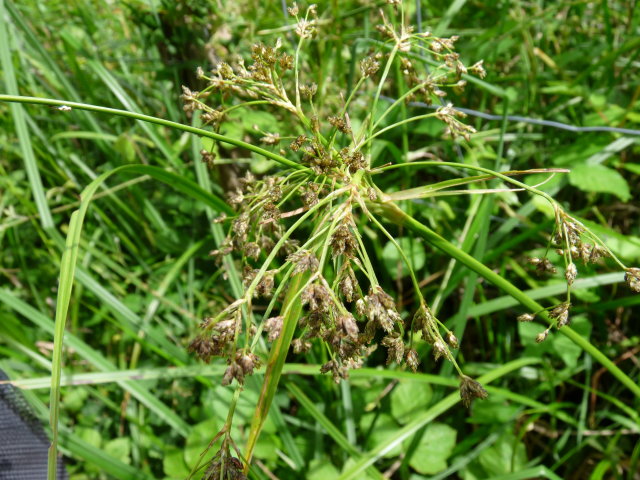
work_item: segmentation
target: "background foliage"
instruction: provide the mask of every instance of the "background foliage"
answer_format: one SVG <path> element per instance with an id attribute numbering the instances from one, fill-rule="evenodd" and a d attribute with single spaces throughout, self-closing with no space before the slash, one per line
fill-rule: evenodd
<path id="1" fill-rule="evenodd" d="M 458 358 L 470 375 L 495 375 L 489 398 L 466 410 L 455 404 L 457 383 L 449 364 L 432 362 L 425 350 L 422 375 L 372 367 L 352 372 L 350 380 L 338 386 L 318 372 L 322 351 L 291 357 L 256 451 L 255 478 L 346 478 L 366 462 L 369 477 L 418 478 L 638 478 L 638 399 L 567 338 L 556 334 L 540 345 L 533 340 L 544 326 L 514 321 L 523 310 L 509 297 L 405 231 L 394 231 L 409 251 L 424 293 L 462 340 Z M 114 175 L 99 190 L 87 216 L 67 326 L 61 410 L 61 443 L 73 478 L 185 478 L 224 421 L 233 391 L 219 384 L 225 363 L 200 364 L 185 348 L 203 318 L 233 298 L 224 274 L 207 255 L 221 239 L 221 231 L 211 227 L 212 209 L 148 175 Z M 201 139 L 165 128 L 114 116 L 30 106 L 15 110 L 0 104 L 0 133 L 0 367 L 21 385 L 39 414 L 46 418 L 58 274 L 71 211 L 77 207 L 79 193 L 96 177 L 123 165 L 150 164 L 207 186 L 224 198 L 228 170 L 214 169 L 208 175 L 200 159 Z M 247 55 L 253 42 L 288 38 L 280 2 L 5 2 L 1 9 L 4 91 L 60 99 L 116 107 L 190 124 L 179 99 L 181 85 L 199 88 L 194 68 L 209 67 L 231 54 Z M 467 64 L 483 58 L 489 74 L 482 83 L 471 83 L 463 95 L 450 95 L 454 105 L 502 115 L 522 115 L 582 126 L 640 127 L 639 84 L 640 19 L 635 2 L 454 1 L 406 2 L 409 18 L 441 36 L 460 35 L 458 50 Z M 640 255 L 637 192 L 640 175 L 638 136 L 607 133 L 577 133 L 544 126 L 470 118 L 477 132 L 468 143 L 442 138 L 442 125 L 429 119 L 382 138 L 373 147 L 380 164 L 424 157 L 514 169 L 560 167 L 572 170 L 542 187 L 596 232 L 628 263 L 637 265 Z M 468 195 L 406 204 L 405 210 L 537 298 L 560 302 L 565 286 L 557 279 L 537 276 L 525 258 L 542 254 L 554 221 L 540 201 L 510 192 L 497 195 L 491 203 Z M 573 327 L 638 382 L 640 338 L 635 320 L 640 297 L 630 295 L 614 265 L 604 264 L 593 270 L 583 269 L 575 291 Z M 382 1 L 322 1 L 317 9 L 327 24 L 312 46 L 320 95 L 354 84 L 353 57 L 368 50 Z M 409 302 L 411 285 L 389 241 L 372 233 L 368 239 L 377 253 L 377 267 L 400 303 Z M 287 129 L 277 118 L 247 112 L 223 133 L 257 143 L 256 124 L 265 131 Z M 243 439 L 258 398 L 260 375 L 249 378 L 237 409 L 234 438 Z M 220 159 L 262 175 L 274 165 L 241 149 L 224 148 Z M 385 177 L 389 191 L 437 181 L 432 172 L 409 175 L 397 169 Z"/>

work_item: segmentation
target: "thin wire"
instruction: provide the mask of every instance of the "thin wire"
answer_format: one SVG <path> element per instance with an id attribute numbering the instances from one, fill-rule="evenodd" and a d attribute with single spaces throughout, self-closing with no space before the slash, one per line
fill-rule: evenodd
<path id="1" fill-rule="evenodd" d="M 503 121 L 518 122 L 550 127 L 578 133 L 593 132 L 606 132 L 640 136 L 640 130 L 614 127 L 598 126 L 594 126 L 580 127 L 555 121 L 527 117 L 515 115 L 495 115 L 471 109 L 454 107 L 459 111 L 472 116 L 493 121 Z M 417 32 L 422 32 L 422 9 L 421 0 L 416 0 L 416 22 Z M 439 108 L 433 105 L 429 105 L 423 102 L 409 102 L 409 106 L 413 107 L 435 109 Z M 289 18 L 286 6 L 286 0 L 281 0 L 282 10 L 285 18 Z M 391 102 L 396 102 L 393 98 L 381 95 L 379 98 Z M 458 157 L 462 158 L 463 156 L 460 146 L 456 144 Z M 444 99 L 440 98 L 440 103 L 444 106 Z"/>
<path id="2" fill-rule="evenodd" d="M 533 118 L 515 115 L 506 115 L 507 121 L 526 123 L 550 127 L 579 133 L 588 132 L 611 132 L 632 135 L 640 135 L 640 130 L 614 127 L 600 126 L 594 126 L 580 127 L 555 121 Z M 506 117 L 502 115 L 495 115 L 471 109 L 455 107 L 455 109 L 469 115 L 489 120 L 502 120 Z M 429 105 L 423 102 L 409 102 L 409 106 L 422 108 L 435 109 L 439 106 Z M 381 99 L 391 102 L 395 102 L 397 100 L 390 97 L 380 96 Z"/>

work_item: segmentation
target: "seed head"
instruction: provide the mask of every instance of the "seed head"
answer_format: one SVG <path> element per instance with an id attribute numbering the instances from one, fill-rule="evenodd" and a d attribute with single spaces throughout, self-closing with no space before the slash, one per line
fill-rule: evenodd
<path id="1" fill-rule="evenodd" d="M 257 297 L 270 297 L 274 287 L 274 271 L 267 271 L 263 276 L 256 286 L 254 295 Z"/>
<path id="2" fill-rule="evenodd" d="M 574 263 L 570 263 L 567 267 L 567 268 L 565 272 L 565 277 L 569 286 L 572 285 L 577 275 L 577 269 Z"/>
<path id="3" fill-rule="evenodd" d="M 200 152 L 201 157 L 203 162 L 206 163 L 208 168 L 212 168 L 215 164 L 215 160 L 216 156 L 215 153 L 204 149 L 203 148 Z"/>
<path id="4" fill-rule="evenodd" d="M 477 76 L 482 79 L 486 77 L 486 71 L 484 68 L 483 64 L 483 60 L 480 60 L 469 68 L 469 72 Z"/>
<path id="5" fill-rule="evenodd" d="M 436 340 L 433 344 L 433 352 L 434 358 L 436 361 L 443 357 L 447 358 L 448 354 L 448 350 L 446 345 L 440 340 Z"/>
<path id="6" fill-rule="evenodd" d="M 316 83 L 312 83 L 310 84 L 304 85 L 300 87 L 300 95 L 305 98 L 308 99 L 312 99 L 315 95 L 317 92 L 317 88 L 318 88 Z"/>
<path id="7" fill-rule="evenodd" d="M 625 281 L 630 289 L 634 292 L 640 293 L 640 268 L 634 268 L 627 268 L 625 274 Z"/>
<path id="8" fill-rule="evenodd" d="M 290 147 L 292 151 L 297 152 L 301 147 L 304 143 L 306 143 L 307 139 L 306 135 L 301 135 L 297 137 L 295 141 L 290 144 Z"/>
<path id="9" fill-rule="evenodd" d="M 303 306 L 308 304 L 310 312 L 324 313 L 329 310 L 331 303 L 330 295 L 326 287 L 321 283 L 314 283 L 309 285 L 308 285 L 302 293 L 301 298 Z"/>
<path id="10" fill-rule="evenodd" d="M 380 67 L 380 63 L 372 55 L 367 57 L 360 61 L 360 67 L 363 77 L 367 78 L 372 76 L 376 74 Z"/>
<path id="11" fill-rule="evenodd" d="M 345 222 L 338 226 L 331 236 L 330 242 L 332 249 L 333 258 L 343 255 L 347 257 L 352 257 L 357 248 L 357 241 L 347 222 Z"/>
<path id="12" fill-rule="evenodd" d="M 227 448 L 225 455 L 222 455 L 223 449 L 221 449 L 212 459 L 202 479 L 203 480 L 219 480 L 222 478 L 230 480 L 247 480 L 246 476 L 243 472 L 243 466 L 241 461 L 237 458 L 230 456 Z"/>
<path id="13" fill-rule="evenodd" d="M 284 71 L 293 69 L 294 59 L 295 58 L 291 55 L 286 53 L 282 53 L 279 59 L 279 64 L 281 69 Z"/>
<path id="14" fill-rule="evenodd" d="M 405 359 L 406 363 L 411 369 L 414 373 L 416 372 L 420 362 L 418 354 L 416 350 L 414 349 L 408 349 L 405 354 Z"/>
<path id="15" fill-rule="evenodd" d="M 569 309 L 571 305 L 569 302 L 565 302 L 553 308 L 549 314 L 549 317 L 556 320 L 557 327 L 560 328 L 568 324 L 569 322 Z"/>
<path id="16" fill-rule="evenodd" d="M 225 371 L 221 384 L 224 386 L 230 385 L 235 378 L 239 384 L 244 383 L 244 373 L 242 367 L 235 362 L 231 362 Z"/>
<path id="17" fill-rule="evenodd" d="M 323 374 L 331 371 L 333 377 L 334 383 L 339 383 L 341 379 L 348 379 L 348 369 L 337 360 L 330 360 L 321 366 L 320 371 Z"/>
<path id="18" fill-rule="evenodd" d="M 268 336 L 268 341 L 273 342 L 279 337 L 282 330 L 283 324 L 283 316 L 275 316 L 277 317 L 272 317 L 266 320 L 264 324 L 264 329 Z"/>
<path id="19" fill-rule="evenodd" d="M 537 335 L 535 339 L 536 343 L 541 343 L 544 341 L 545 341 L 549 334 L 549 329 L 547 329 Z"/>
<path id="20" fill-rule="evenodd" d="M 259 357 L 255 354 L 249 351 L 237 351 L 236 354 L 236 360 L 237 364 L 242 369 L 243 375 L 252 375 L 255 368 L 259 368 L 261 363 Z"/>
<path id="21" fill-rule="evenodd" d="M 357 339 L 359 331 L 357 324 L 353 315 L 347 314 L 339 316 L 336 320 L 337 327 L 345 334 L 353 340 Z"/>
<path id="22" fill-rule="evenodd" d="M 255 242 L 249 242 L 244 245 L 243 251 L 246 256 L 255 260 L 259 257 L 260 253 L 260 249 L 259 245 Z"/>
<path id="23" fill-rule="evenodd" d="M 296 26 L 295 31 L 297 35 L 304 39 L 308 39 L 313 37 L 317 31 L 315 25 L 315 21 L 313 20 L 310 21 L 306 19 L 300 18 Z"/>
<path id="24" fill-rule="evenodd" d="M 517 320 L 521 322 L 530 322 L 534 320 L 535 317 L 536 316 L 530 313 L 524 313 L 526 314 L 521 314 L 521 315 L 517 317 Z"/>
<path id="25" fill-rule="evenodd" d="M 404 343 L 402 339 L 398 333 L 394 333 L 394 334 L 383 337 L 381 344 L 387 348 L 387 358 L 386 363 L 388 365 L 394 362 L 400 364 L 404 358 L 405 348 Z"/>
<path id="26" fill-rule="evenodd" d="M 474 399 L 485 399 L 488 397 L 488 393 L 480 383 L 473 379 L 465 375 L 461 375 L 460 391 L 460 395 L 462 402 L 465 407 L 469 408 L 471 404 Z"/>
<path id="27" fill-rule="evenodd" d="M 319 264 L 317 259 L 311 251 L 307 250 L 299 250 L 294 253 L 288 256 L 286 261 L 292 262 L 294 266 L 292 274 L 302 273 L 300 272 L 308 271 L 315 272 L 317 269 Z"/>
<path id="28" fill-rule="evenodd" d="M 311 344 L 309 341 L 301 339 L 302 338 L 297 338 L 292 341 L 292 345 L 294 353 L 296 354 L 308 352 L 311 348 Z"/>
<path id="29" fill-rule="evenodd" d="M 327 119 L 329 123 L 342 133 L 349 134 L 351 133 L 351 129 L 347 121 L 343 118 L 336 116 L 329 116 Z"/>
<path id="30" fill-rule="evenodd" d="M 260 142 L 265 144 L 268 145 L 275 145 L 279 143 L 281 139 L 279 133 L 267 133 L 266 135 L 260 138 Z"/>
<path id="31" fill-rule="evenodd" d="M 459 342 L 456 336 L 454 335 L 452 331 L 450 331 L 446 333 L 445 339 L 447 343 L 450 347 L 455 349 L 459 348 Z"/>
<path id="32" fill-rule="evenodd" d="M 296 2 L 293 2 L 292 6 L 287 8 L 288 13 L 292 16 L 295 17 L 297 17 L 299 13 L 299 8 Z"/>
<path id="33" fill-rule="evenodd" d="M 537 257 L 533 257 L 528 260 L 530 264 L 535 266 L 537 271 L 541 273 L 545 272 L 556 273 L 557 270 L 550 261 L 546 258 L 541 259 Z"/>

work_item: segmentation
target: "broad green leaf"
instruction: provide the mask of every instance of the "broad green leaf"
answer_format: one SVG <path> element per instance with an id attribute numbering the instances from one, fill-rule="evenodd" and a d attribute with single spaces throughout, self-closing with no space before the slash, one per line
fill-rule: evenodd
<path id="1" fill-rule="evenodd" d="M 384 444 L 398 429 L 398 424 L 390 415 L 386 414 L 369 413 L 364 415 L 361 421 L 361 431 L 370 433 L 367 436 L 367 447 L 371 448 L 379 444 Z M 401 454 L 402 450 L 401 445 L 399 444 L 384 453 L 384 458 L 394 458 Z"/>
<path id="2" fill-rule="evenodd" d="M 582 353 L 582 349 L 564 336 L 558 335 L 553 338 L 551 342 L 552 348 L 556 353 L 565 363 L 568 367 L 575 367 L 579 358 Z M 591 331 L 591 324 L 585 316 L 577 316 L 571 319 L 571 327 L 585 339 L 589 339 Z"/>
<path id="3" fill-rule="evenodd" d="M 405 381 L 401 381 L 393 390 L 391 396 L 391 411 L 394 418 L 401 424 L 405 424 L 412 420 L 415 414 L 424 409 L 429 403 L 432 396 L 432 390 L 429 384 L 419 382 Z"/>
<path id="4" fill-rule="evenodd" d="M 87 444 L 92 446 L 96 448 L 100 448 L 102 443 L 102 437 L 101 433 L 94 428 L 81 427 L 77 427 L 74 431 L 75 435 L 80 439 Z"/>
<path id="5" fill-rule="evenodd" d="M 580 165 L 573 168 L 569 174 L 569 182 L 573 185 L 582 190 L 587 192 L 610 193 L 615 195 L 623 201 L 628 201 L 631 197 L 629 186 L 625 179 L 615 170 L 599 164 L 592 165 Z"/>
<path id="6" fill-rule="evenodd" d="M 166 476 L 181 480 L 189 476 L 190 471 L 184 461 L 184 451 L 180 448 L 170 448 L 165 451 L 163 457 L 163 470 Z"/>
<path id="7" fill-rule="evenodd" d="M 325 480 L 331 478 L 335 478 L 339 475 L 339 471 L 337 469 L 326 457 L 322 459 L 315 459 L 310 462 L 308 472 L 306 476 L 307 480 Z"/>
<path id="8" fill-rule="evenodd" d="M 527 347 L 530 355 L 540 355 L 543 353 L 548 353 L 557 356 L 563 360 L 567 366 L 574 367 L 582 352 L 581 348 L 565 336 L 559 334 L 558 330 L 552 329 L 547 339 L 543 342 L 538 344 L 535 341 L 536 336 L 546 328 L 542 325 L 534 322 L 529 323 L 519 322 L 518 329 L 522 344 Z M 571 328 L 584 338 L 589 339 L 591 331 L 591 325 L 585 316 L 581 316 L 571 317 Z"/>
<path id="9" fill-rule="evenodd" d="M 121 154 L 128 163 L 132 163 L 135 159 L 136 153 L 133 141 L 127 133 L 122 133 L 118 138 L 114 145 L 115 150 Z"/>
<path id="10" fill-rule="evenodd" d="M 622 167 L 633 173 L 637 175 L 640 175 L 640 164 L 638 163 L 625 163 Z"/>
<path id="11" fill-rule="evenodd" d="M 76 412 L 80 410 L 84 405 L 89 395 L 88 391 L 86 389 L 77 387 L 68 390 L 63 397 L 63 404 L 65 409 L 72 412 Z"/>
<path id="12" fill-rule="evenodd" d="M 425 430 L 419 443 L 409 461 L 410 466 L 422 474 L 435 474 L 447 468 L 447 460 L 451 454 L 456 444 L 457 431 L 446 424 L 434 422 L 428 425 Z M 404 442 L 405 449 L 409 447 L 410 440 Z"/>
<path id="13" fill-rule="evenodd" d="M 130 452 L 131 454 L 131 441 L 130 437 L 123 437 L 121 438 L 116 438 L 107 443 L 104 448 L 105 452 L 113 457 L 126 464 L 131 464 Z"/>
<path id="14" fill-rule="evenodd" d="M 487 399 L 481 402 L 474 402 L 472 410 L 472 417 L 468 420 L 472 423 L 483 424 L 501 424 L 509 422 L 513 420 L 519 409 L 519 406 L 506 402 L 504 398 L 495 397 L 490 395 Z"/>
<path id="15" fill-rule="evenodd" d="M 408 258 L 414 271 L 418 271 L 424 266 L 426 259 L 426 254 L 423 243 L 419 239 L 407 237 L 403 237 L 396 240 Z M 408 275 L 409 271 L 398 250 L 394 244 L 389 241 L 385 246 L 383 252 L 383 260 L 388 271 L 393 278 L 396 278 L 400 272 L 403 277 Z"/>
<path id="16" fill-rule="evenodd" d="M 488 475 L 495 475 L 515 472 L 523 468 L 527 461 L 527 458 L 525 446 L 511 433 L 505 433 L 493 445 L 482 452 L 479 457 L 479 462 Z"/>

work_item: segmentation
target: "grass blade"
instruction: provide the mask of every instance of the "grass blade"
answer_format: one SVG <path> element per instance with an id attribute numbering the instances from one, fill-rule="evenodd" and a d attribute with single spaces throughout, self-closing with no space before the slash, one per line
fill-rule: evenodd
<path id="1" fill-rule="evenodd" d="M 0 101 L 36 104 L 55 106 L 67 106 L 75 109 L 91 111 L 121 116 L 169 127 L 209 138 L 218 141 L 246 149 L 264 157 L 275 161 L 285 166 L 299 170 L 308 170 L 307 168 L 298 163 L 270 151 L 240 140 L 206 130 L 151 116 L 123 110 L 98 106 L 94 105 L 43 98 L 14 95 L 0 95 Z"/>
<path id="2" fill-rule="evenodd" d="M 191 182 L 179 176 L 165 171 L 157 167 L 134 165 L 120 167 L 105 173 L 89 184 L 83 191 L 81 195 L 82 202 L 79 209 L 72 214 L 64 252 L 62 257 L 56 309 L 50 403 L 50 421 L 52 432 L 52 442 L 49 452 L 49 480 L 55 480 L 56 472 L 60 391 L 60 383 L 62 364 L 62 348 L 66 322 L 76 270 L 81 235 L 85 216 L 93 196 L 102 183 L 113 174 L 120 172 L 146 174 L 165 182 L 177 189 L 214 207 L 229 211 L 229 207 L 212 194 L 206 192 Z M 180 430 L 185 433 L 185 428 L 181 425 Z"/>
<path id="3" fill-rule="evenodd" d="M 532 312 L 538 312 L 545 311 L 539 315 L 551 323 L 543 306 L 528 296 L 513 284 L 446 240 L 428 227 L 414 219 L 392 204 L 387 204 L 381 207 L 382 214 L 390 221 L 404 225 L 420 235 L 428 242 L 457 260 L 514 298 Z M 640 386 L 627 375 L 595 346 L 569 327 L 565 326 L 558 331 L 564 335 L 590 355 L 603 366 L 636 396 L 640 398 Z"/>
<path id="4" fill-rule="evenodd" d="M 272 346 L 267 365 L 262 388 L 260 396 L 248 435 L 248 439 L 245 454 L 247 470 L 250 464 L 254 449 L 269 411 L 271 404 L 279 383 L 283 368 L 295 330 L 302 311 L 302 305 L 298 295 L 300 290 L 304 285 L 308 274 L 296 274 L 291 280 L 288 292 L 282 307 L 283 312 L 288 312 L 284 318 L 282 331 L 276 342 Z"/>
<path id="5" fill-rule="evenodd" d="M 34 155 L 29 132 L 26 122 L 24 108 L 18 104 L 12 104 L 11 109 L 26 170 L 43 229 L 48 230 L 54 228 L 54 224 L 45 194 L 37 163 Z M 0 0 L 0 59 L 6 91 L 13 95 L 19 94 L 9 46 L 8 27 L 6 23 L 6 15 L 3 0 Z"/>
<path id="6" fill-rule="evenodd" d="M 340 476 L 337 480 L 348 480 L 356 478 L 363 478 L 363 474 L 370 465 L 372 465 L 386 453 L 453 406 L 460 401 L 460 396 L 458 392 L 450 394 L 424 412 L 420 414 L 412 421 L 396 432 L 384 442 L 379 444 L 370 451 L 366 453 L 347 471 Z M 495 369 L 477 379 L 482 383 L 487 384 L 525 366 L 540 362 L 540 359 L 530 358 L 524 358 L 515 360 Z"/>

